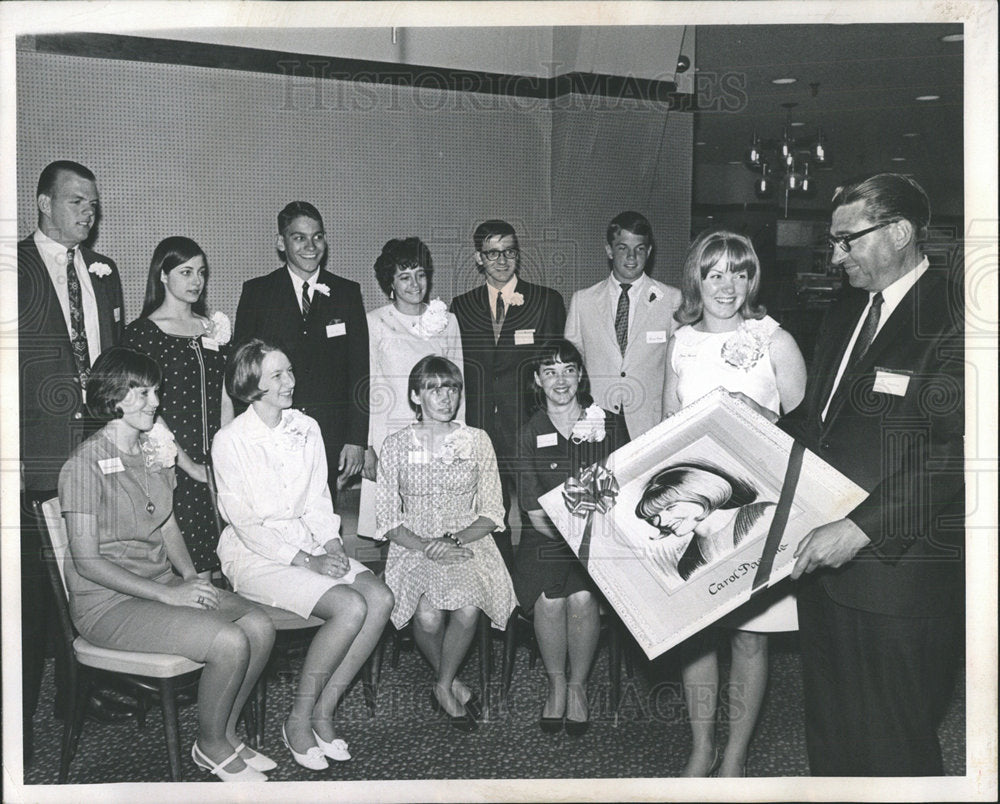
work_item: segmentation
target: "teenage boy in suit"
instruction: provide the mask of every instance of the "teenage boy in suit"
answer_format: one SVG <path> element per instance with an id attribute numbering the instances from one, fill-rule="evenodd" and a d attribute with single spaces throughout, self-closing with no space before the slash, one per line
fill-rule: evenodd
<path id="1" fill-rule="evenodd" d="M 279 346 L 290 360 L 296 376 L 293 405 L 318 421 L 323 437 L 327 457 L 331 495 L 360 472 L 368 437 L 367 386 L 369 366 L 367 321 L 359 285 L 321 268 L 327 249 L 323 219 L 314 205 L 297 200 L 286 205 L 279 214 L 276 247 L 286 262 L 271 273 L 245 282 L 238 305 L 235 327 L 235 341 L 242 342 L 256 336 Z"/>
<path id="2" fill-rule="evenodd" d="M 650 278 L 644 270 L 655 249 L 651 224 L 641 213 L 626 211 L 616 216 L 607 227 L 605 247 L 611 270 L 609 278 L 574 294 L 570 303 L 565 335 L 582 352 L 595 402 L 606 409 L 624 414 L 630 437 L 634 440 L 662 420 L 662 390 L 666 369 L 667 344 L 676 326 L 673 315 L 681 302 L 681 291 Z"/>
<path id="3" fill-rule="evenodd" d="M 516 230 L 506 221 L 493 219 L 479 224 L 473 235 L 476 265 L 486 282 L 453 299 L 451 309 L 459 323 L 463 350 L 467 424 L 485 430 L 490 436 L 497 456 L 503 491 L 505 510 L 509 511 L 515 480 L 512 462 L 516 455 L 519 429 L 528 419 L 533 398 L 530 365 L 538 346 L 548 338 L 562 335 L 565 319 L 565 305 L 559 293 L 547 287 L 531 283 L 519 277 L 520 251 Z M 504 532 L 493 534 L 508 569 L 513 569 L 513 552 L 509 523 Z"/>
<path id="4" fill-rule="evenodd" d="M 26 761 L 32 753 L 32 718 L 37 707 L 46 643 L 47 622 L 54 603 L 42 561 L 40 537 L 30 504 L 56 497 L 59 471 L 73 449 L 92 430 L 85 406 L 84 389 L 90 368 L 103 349 L 118 344 L 123 335 L 124 315 L 122 287 L 115 262 L 84 245 L 99 215 L 99 195 L 93 171 L 78 163 L 62 159 L 45 166 L 38 180 L 36 196 L 38 215 L 36 231 L 18 243 L 18 298 L 20 449 L 23 490 L 21 505 L 22 581 L 21 593 L 24 739 Z M 62 694 L 65 657 L 56 651 L 57 714 L 65 717 L 70 704 Z M 119 716 L 104 699 L 94 699 L 87 714 L 105 720 Z"/>

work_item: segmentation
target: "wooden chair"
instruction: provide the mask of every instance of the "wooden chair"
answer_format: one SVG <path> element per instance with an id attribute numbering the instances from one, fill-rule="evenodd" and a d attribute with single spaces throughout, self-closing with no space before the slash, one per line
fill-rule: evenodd
<path id="1" fill-rule="evenodd" d="M 142 694 L 158 693 L 162 710 L 171 781 L 181 781 L 180 746 L 177 713 L 177 690 L 196 682 L 203 664 L 176 655 L 115 650 L 95 646 L 77 633 L 70 618 L 64 572 L 64 562 L 73 559 L 68 554 L 68 540 L 57 497 L 40 504 L 34 503 L 35 517 L 44 525 L 41 529 L 43 547 L 47 553 L 45 562 L 55 598 L 61 640 L 68 659 L 68 690 L 71 712 L 65 720 L 61 750 L 58 781 L 61 785 L 67 781 L 70 763 L 75 754 L 84 716 L 85 706 L 98 671 L 109 672 Z"/>

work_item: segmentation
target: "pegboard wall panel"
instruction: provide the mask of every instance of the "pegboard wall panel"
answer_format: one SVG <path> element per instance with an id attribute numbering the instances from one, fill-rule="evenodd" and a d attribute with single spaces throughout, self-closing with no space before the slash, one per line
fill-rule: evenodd
<path id="1" fill-rule="evenodd" d="M 326 80 L 316 81 L 220 69 L 106 60 L 22 51 L 17 54 L 18 206 L 20 236 L 30 233 L 36 221 L 35 187 L 40 169 L 54 159 L 69 158 L 89 166 L 97 176 L 104 211 L 93 246 L 117 261 L 122 272 L 128 321 L 139 315 L 152 250 L 163 237 L 180 234 L 194 238 L 206 251 L 210 264 L 209 305 L 233 316 L 243 281 L 277 267 L 276 214 L 289 200 L 309 200 L 323 213 L 329 242 L 328 269 L 361 283 L 368 309 L 387 303 L 374 278 L 372 266 L 386 239 L 416 235 L 428 242 L 435 263 L 434 294 L 448 300 L 480 281 L 473 262 L 471 235 L 476 223 L 488 217 L 506 218 L 517 228 L 524 253 L 522 275 L 558 288 L 565 297 L 606 275 L 602 234 L 609 218 L 625 207 L 640 209 L 653 220 L 661 255 L 687 246 L 690 210 L 690 116 L 682 115 L 558 113 L 539 101 Z M 672 281 L 661 262 L 656 276 Z M 677 137 L 665 150 L 662 139 Z M 672 256 L 666 266 L 680 266 Z M 618 118 L 636 116 L 633 124 Z"/>

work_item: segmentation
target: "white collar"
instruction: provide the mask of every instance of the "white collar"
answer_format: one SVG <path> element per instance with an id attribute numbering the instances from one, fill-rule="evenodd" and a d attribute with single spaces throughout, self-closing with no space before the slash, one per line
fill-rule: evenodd
<path id="1" fill-rule="evenodd" d="M 510 306 L 511 299 L 515 291 L 519 276 L 515 273 L 512 277 L 502 288 L 498 289 L 487 282 L 486 286 L 488 290 L 491 309 L 495 304 L 498 294 L 502 296 L 506 305 Z"/>
<path id="2" fill-rule="evenodd" d="M 925 256 L 920 263 L 897 279 L 891 284 L 881 291 L 883 299 L 882 317 L 887 317 L 889 313 L 896 308 L 906 294 L 929 268 L 929 259 Z M 869 301 L 875 294 L 869 293 Z"/>
<path id="3" fill-rule="evenodd" d="M 40 229 L 36 229 L 34 236 L 34 241 L 41 254 L 45 257 L 49 257 L 53 258 L 65 256 L 70 247 L 64 246 L 48 236 Z M 77 251 L 81 249 L 81 244 L 79 243 L 72 247 Z"/>
<path id="4" fill-rule="evenodd" d="M 636 300 L 640 298 L 646 284 L 652 281 L 644 271 L 630 286 L 629 294 L 631 299 Z M 621 284 L 617 279 L 612 272 L 607 280 L 609 290 L 613 295 L 616 300 L 621 292 Z"/>
<path id="5" fill-rule="evenodd" d="M 285 267 L 291 277 L 295 291 L 297 296 L 301 294 L 302 286 L 307 283 L 314 289 L 317 282 L 320 269 L 318 268 L 306 279 L 302 278 L 291 269 L 286 263 Z"/>

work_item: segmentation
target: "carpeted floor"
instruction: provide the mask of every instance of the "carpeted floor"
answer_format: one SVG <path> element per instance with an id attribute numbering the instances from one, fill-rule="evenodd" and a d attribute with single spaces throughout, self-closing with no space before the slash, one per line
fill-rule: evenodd
<path id="1" fill-rule="evenodd" d="M 676 776 L 684 765 L 690 743 L 678 672 L 668 656 L 651 663 L 639 659 L 632 678 L 623 677 L 621 705 L 617 722 L 609 710 L 606 651 L 602 646 L 589 688 L 593 725 L 583 738 L 543 734 L 536 725 L 546 685 L 540 662 L 530 670 L 528 648 L 519 649 L 509 699 L 499 702 L 499 664 L 502 642 L 494 639 L 493 718 L 472 735 L 461 734 L 430 709 L 428 694 L 432 678 L 429 668 L 416 651 L 404 651 L 395 670 L 387 660 L 379 686 L 374 720 L 367 713 L 360 684 L 353 686 L 339 711 L 339 726 L 354 758 L 317 774 L 296 765 L 280 741 L 280 723 L 288 708 L 299 658 L 294 658 L 270 680 L 264 749 L 280 766 L 268 776 L 273 781 L 541 778 L 643 778 Z M 793 637 L 773 639 L 769 692 L 749 755 L 748 776 L 808 776 L 805 750 L 800 663 Z M 166 781 L 168 772 L 161 716 L 155 706 L 142 729 L 134 722 L 110 725 L 86 723 L 70 773 L 70 783 Z M 51 659 L 43 682 L 42 703 L 36 719 L 36 759 L 25 773 L 26 784 L 51 784 L 56 782 L 62 724 L 53 717 L 50 704 L 54 693 Z M 947 775 L 965 774 L 964 684 L 960 675 L 952 702 L 940 730 Z M 196 735 L 196 706 L 187 704 L 180 713 L 184 781 L 207 781 L 212 778 L 194 766 L 187 753 Z M 477 686 L 478 662 L 474 648 L 461 675 L 472 687 Z"/>
<path id="2" fill-rule="evenodd" d="M 417 651 L 402 651 L 397 668 L 391 668 L 387 649 L 377 695 L 375 718 L 368 716 L 360 683 L 351 688 L 337 714 L 341 734 L 349 743 L 353 759 L 317 773 L 298 766 L 281 743 L 280 725 L 289 708 L 301 656 L 291 656 L 269 681 L 264 751 L 280 765 L 267 775 L 271 781 L 494 779 L 640 779 L 678 776 L 685 763 L 691 742 L 679 671 L 671 652 L 651 663 L 634 647 L 634 674 L 623 679 L 617 718 L 611 710 L 606 648 L 602 642 L 588 688 L 593 727 L 582 738 L 542 734 L 537 724 L 545 693 L 545 678 L 540 660 L 530 669 L 527 645 L 518 649 L 510 694 L 505 701 L 500 697 L 501 640 L 497 631 L 493 643 L 492 717 L 474 735 L 462 734 L 433 712 L 428 701 L 433 675 Z M 747 772 L 751 777 L 792 777 L 809 775 L 804 739 L 801 667 L 794 633 L 771 638 L 769 689 L 749 753 Z M 70 783 L 159 782 L 169 778 L 162 720 L 158 706 L 154 706 L 141 729 L 135 721 L 111 725 L 86 723 L 70 771 Z M 53 660 L 47 663 L 35 726 L 35 760 L 24 776 L 25 784 L 56 784 L 63 722 L 53 718 Z M 965 673 L 959 673 L 955 692 L 940 729 L 946 775 L 965 775 Z M 345 547 L 360 560 L 370 561 L 379 555 L 370 542 L 356 539 L 357 490 L 341 493 L 337 509 L 342 515 Z M 211 781 L 215 778 L 193 766 L 189 752 L 196 735 L 196 706 L 189 704 L 179 710 L 183 781 Z M 478 656 L 474 646 L 460 675 L 472 689 L 479 689 Z M 719 725 L 718 740 L 725 740 L 725 726 Z M 726 671 L 724 650 L 719 656 Z"/>

